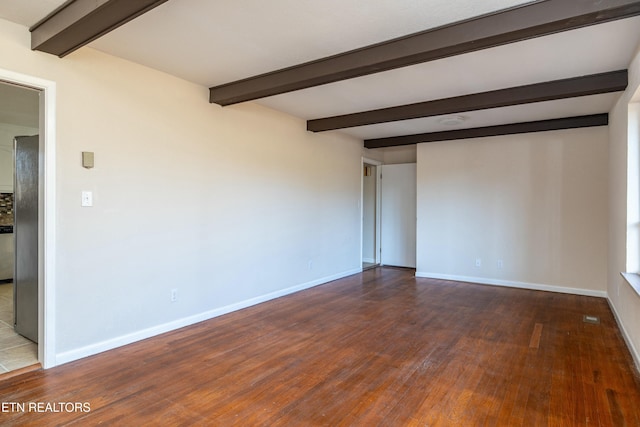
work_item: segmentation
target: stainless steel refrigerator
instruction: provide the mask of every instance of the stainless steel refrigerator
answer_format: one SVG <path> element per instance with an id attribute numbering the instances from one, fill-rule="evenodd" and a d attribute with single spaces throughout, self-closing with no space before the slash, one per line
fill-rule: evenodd
<path id="1" fill-rule="evenodd" d="M 16 137 L 14 141 L 15 170 L 14 193 L 14 242 L 15 246 L 14 281 L 14 308 L 15 332 L 35 342 L 38 340 L 38 267 L 39 263 L 38 232 L 39 172 L 39 136 Z"/>

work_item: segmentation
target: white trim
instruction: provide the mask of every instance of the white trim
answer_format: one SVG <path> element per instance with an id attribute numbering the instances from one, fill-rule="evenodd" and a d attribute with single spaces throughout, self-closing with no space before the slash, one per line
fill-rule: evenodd
<path id="1" fill-rule="evenodd" d="M 640 296 L 640 274 L 636 273 L 632 273 L 622 272 L 620 274 L 624 279 L 627 284 L 633 291 L 636 295 Z"/>
<path id="2" fill-rule="evenodd" d="M 634 345 L 631 339 L 620 318 L 613 302 L 607 297 L 607 301 L 614 315 L 616 322 L 622 333 L 623 338 L 631 354 L 635 364 L 636 369 L 640 372 L 640 354 Z"/>
<path id="3" fill-rule="evenodd" d="M 56 358 L 56 365 L 63 364 L 145 339 L 180 328 L 211 319 L 222 315 L 258 304 L 277 298 L 307 289 L 362 272 L 362 267 L 333 275 L 270 293 L 243 301 L 163 324 L 107 340 L 83 347 L 58 354 Z"/>
<path id="4" fill-rule="evenodd" d="M 571 294 L 607 298 L 607 292 L 586 289 L 565 287 L 544 284 L 540 284 L 516 281 L 499 280 L 493 279 L 441 274 L 425 272 L 416 272 L 415 277 L 438 279 L 473 283 L 478 284 L 518 288 Z"/>
<path id="5" fill-rule="evenodd" d="M 363 258 L 362 261 L 368 263 L 376 263 L 375 259 L 371 258 Z"/>
<path id="6" fill-rule="evenodd" d="M 382 163 L 376 165 L 376 206 L 375 219 L 376 223 L 375 248 L 375 264 L 381 264 L 381 205 L 382 195 L 381 191 L 382 187 Z"/>
<path id="7" fill-rule="evenodd" d="M 39 316 L 38 320 L 39 332 L 38 359 L 45 369 L 55 366 L 55 302 L 56 232 L 56 96 L 56 83 L 51 81 L 7 70 L 0 68 L 0 81 L 30 87 L 41 91 L 40 108 L 40 149 L 44 154 L 42 178 L 44 182 L 40 181 L 41 195 L 39 205 L 40 210 L 39 225 L 39 248 L 40 254 L 39 277 Z"/>

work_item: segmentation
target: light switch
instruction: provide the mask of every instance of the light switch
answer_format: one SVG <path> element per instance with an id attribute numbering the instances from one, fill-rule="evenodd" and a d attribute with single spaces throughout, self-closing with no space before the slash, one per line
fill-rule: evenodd
<path id="1" fill-rule="evenodd" d="M 83 207 L 89 207 L 93 206 L 93 202 L 92 191 L 82 191 L 82 203 L 81 203 Z"/>

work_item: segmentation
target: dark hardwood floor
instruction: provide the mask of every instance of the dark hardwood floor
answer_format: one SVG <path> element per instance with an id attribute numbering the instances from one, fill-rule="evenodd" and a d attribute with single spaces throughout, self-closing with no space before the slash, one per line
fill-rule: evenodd
<path id="1" fill-rule="evenodd" d="M 110 425 L 317 426 L 640 426 L 640 381 L 605 299 L 414 278 L 411 270 L 379 268 L 50 370 L 32 372 L 0 381 L 0 394 L 5 412 L 0 413 L 0 425 Z M 50 402 L 52 412 L 6 411 L 8 403 Z M 68 412 L 60 402 L 88 402 L 91 412 Z M 600 316 L 600 324 L 583 323 L 584 314 Z"/>

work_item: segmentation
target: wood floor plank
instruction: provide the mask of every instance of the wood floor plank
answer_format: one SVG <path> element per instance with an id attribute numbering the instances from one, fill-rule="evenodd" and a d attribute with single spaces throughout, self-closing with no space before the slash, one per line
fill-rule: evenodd
<path id="1" fill-rule="evenodd" d="M 543 324 L 539 323 L 536 323 L 530 340 L 529 347 L 535 349 L 537 349 L 539 346 L 541 334 L 542 334 Z"/>
<path id="2" fill-rule="evenodd" d="M 88 402 L 91 411 L 46 413 L 7 411 L 0 413 L 0 425 L 110 425 L 375 426 L 476 425 L 499 426 L 640 426 L 640 380 L 605 299 L 417 278 L 408 269 L 378 268 L 52 369 L 30 372 L 0 381 L 1 402 Z M 584 314 L 600 316 L 600 324 L 586 324 L 581 320 Z"/>

